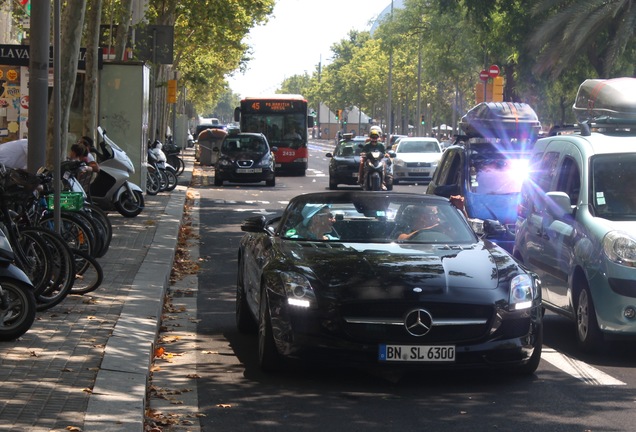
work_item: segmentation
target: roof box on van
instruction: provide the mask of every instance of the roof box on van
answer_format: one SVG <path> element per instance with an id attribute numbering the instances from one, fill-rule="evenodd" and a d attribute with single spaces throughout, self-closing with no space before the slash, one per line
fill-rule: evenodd
<path id="1" fill-rule="evenodd" d="M 477 105 L 467 112 L 461 119 L 460 126 L 468 137 L 499 138 L 505 140 L 515 139 L 528 140 L 535 140 L 542 126 L 541 125 L 535 112 L 529 105 L 524 103 L 502 102 L 484 102 Z"/>
<path id="2" fill-rule="evenodd" d="M 597 123 L 636 123 L 636 78 L 625 77 L 610 79 L 587 79 L 580 85 L 573 108 L 576 118 L 579 123 L 590 121 Z"/>

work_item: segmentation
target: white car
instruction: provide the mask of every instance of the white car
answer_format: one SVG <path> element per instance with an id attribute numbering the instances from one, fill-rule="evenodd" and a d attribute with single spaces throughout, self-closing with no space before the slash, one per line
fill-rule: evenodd
<path id="1" fill-rule="evenodd" d="M 434 172 L 442 156 L 442 150 L 437 139 L 433 137 L 404 137 L 400 139 L 395 148 L 396 156 L 393 160 L 393 165 L 394 185 L 400 182 L 430 182 Z"/>

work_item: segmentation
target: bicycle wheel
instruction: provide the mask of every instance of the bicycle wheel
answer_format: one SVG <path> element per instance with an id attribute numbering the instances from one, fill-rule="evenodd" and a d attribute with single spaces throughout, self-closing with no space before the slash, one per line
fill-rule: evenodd
<path id="1" fill-rule="evenodd" d="M 185 168 L 185 163 L 183 159 L 174 153 L 173 155 L 168 155 L 167 157 L 167 161 L 175 170 L 177 176 L 181 175 L 183 172 Z"/>
<path id="2" fill-rule="evenodd" d="M 69 213 L 61 213 L 60 224 L 60 234 L 69 246 L 69 247 L 82 250 L 92 255 L 95 250 L 95 242 L 93 233 L 90 227 L 80 219 Z M 51 212 L 40 219 L 40 226 L 55 232 L 54 217 Z"/>
<path id="3" fill-rule="evenodd" d="M 11 228 L 14 229 L 7 238 L 9 239 L 15 254 L 16 262 L 17 266 L 24 271 L 34 287 L 34 295 L 37 295 L 45 291 L 51 281 L 52 273 L 51 263 L 48 257 L 51 252 L 45 242 L 38 237 L 34 238 L 22 235 L 21 231 L 15 226 Z"/>
<path id="4" fill-rule="evenodd" d="M 20 229 L 20 235 L 22 239 L 44 243 L 47 252 L 47 258 L 50 270 L 48 283 L 42 290 L 36 291 L 35 295 L 36 301 L 36 309 L 40 311 L 48 309 L 60 303 L 70 292 L 75 280 L 75 273 L 73 257 L 70 249 L 60 235 L 41 227 L 26 227 Z"/>
<path id="5" fill-rule="evenodd" d="M 107 212 L 106 212 L 97 206 L 91 203 L 85 203 L 85 210 L 90 211 L 91 215 L 102 223 L 106 230 L 106 242 L 109 247 L 112 239 L 113 233 L 112 224 Z"/>
<path id="6" fill-rule="evenodd" d="M 104 248 L 105 232 L 105 228 L 98 222 L 87 212 L 81 211 L 69 213 L 73 216 L 83 221 L 90 230 L 93 235 L 94 243 L 92 252 L 93 256 L 97 257 L 101 257 L 105 252 Z"/>
<path id="7" fill-rule="evenodd" d="M 71 249 L 74 257 L 75 273 L 75 280 L 71 290 L 71 294 L 85 294 L 93 291 L 99 287 L 103 280 L 103 269 L 97 260 L 93 257 L 78 249 Z"/>
<path id="8" fill-rule="evenodd" d="M 109 248 L 112 238 L 112 226 L 106 214 L 85 206 L 83 213 L 87 214 L 96 226 L 97 230 L 101 237 L 101 247 L 100 252 L 96 254 L 96 258 L 100 258 L 104 256 L 107 252 Z"/>

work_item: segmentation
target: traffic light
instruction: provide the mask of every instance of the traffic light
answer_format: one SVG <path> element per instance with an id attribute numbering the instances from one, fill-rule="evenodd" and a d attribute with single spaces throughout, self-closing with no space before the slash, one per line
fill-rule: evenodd
<path id="1" fill-rule="evenodd" d="M 338 122 L 341 116 L 342 111 L 343 110 L 340 109 L 336 110 L 336 119 Z"/>
<path id="2" fill-rule="evenodd" d="M 425 114 L 422 114 L 421 117 L 421 125 L 425 125 L 426 121 L 425 123 Z"/>

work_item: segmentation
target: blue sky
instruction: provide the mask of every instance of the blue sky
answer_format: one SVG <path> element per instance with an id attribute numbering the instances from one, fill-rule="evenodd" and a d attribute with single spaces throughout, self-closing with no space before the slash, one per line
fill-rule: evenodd
<path id="1" fill-rule="evenodd" d="M 286 77 L 313 72 L 320 61 L 323 66 L 330 62 L 331 46 L 346 37 L 351 29 L 362 30 L 369 30 L 373 22 L 383 10 L 391 7 L 391 0 L 277 0 L 273 15 L 267 24 L 253 29 L 246 41 L 252 48 L 252 59 L 245 74 L 237 73 L 228 78 L 231 89 L 242 97 L 274 93 Z"/>

